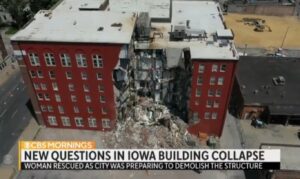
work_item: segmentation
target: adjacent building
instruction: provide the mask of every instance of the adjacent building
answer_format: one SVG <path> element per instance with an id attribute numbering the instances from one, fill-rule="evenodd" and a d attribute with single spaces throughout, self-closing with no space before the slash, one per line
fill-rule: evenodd
<path id="1" fill-rule="evenodd" d="M 5 23 L 5 25 L 10 24 L 14 21 L 13 20 L 11 16 L 4 7 L 0 5 L 0 25 L 4 25 Z"/>
<path id="2" fill-rule="evenodd" d="M 233 33 L 226 26 L 219 6 L 216 2 L 196 1 L 185 1 L 155 0 L 145 3 L 134 1 L 125 2 L 116 0 L 89 1 L 64 0 L 55 9 L 48 11 L 42 10 L 37 13 L 31 23 L 11 38 L 15 56 L 18 60 L 25 80 L 30 84 L 29 91 L 39 124 L 51 127 L 105 130 L 113 129 L 117 121 L 126 117 L 127 105 L 130 101 L 130 96 L 133 92 L 139 96 L 145 96 L 153 98 L 155 102 L 165 104 L 190 125 L 188 131 L 198 136 L 200 132 L 210 135 L 221 136 L 234 78 L 235 67 L 239 58 L 236 52 L 233 42 Z"/>
<path id="3" fill-rule="evenodd" d="M 300 125 L 300 119 L 300 76 L 299 72 L 300 62 L 300 58 L 276 57 L 261 57 L 241 56 L 239 62 L 236 75 L 236 80 L 234 86 L 230 108 L 230 110 L 242 119 L 249 119 L 258 118 L 269 123 Z"/>

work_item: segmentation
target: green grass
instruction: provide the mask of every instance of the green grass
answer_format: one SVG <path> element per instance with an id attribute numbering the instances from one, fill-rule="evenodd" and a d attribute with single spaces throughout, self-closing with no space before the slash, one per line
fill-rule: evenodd
<path id="1" fill-rule="evenodd" d="M 14 27 L 9 27 L 7 31 L 6 30 L 5 34 L 10 35 L 14 34 L 19 30 Z"/>

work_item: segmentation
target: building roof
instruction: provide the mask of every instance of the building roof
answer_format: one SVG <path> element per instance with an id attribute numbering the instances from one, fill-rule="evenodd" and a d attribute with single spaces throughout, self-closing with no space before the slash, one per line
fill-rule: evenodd
<path id="1" fill-rule="evenodd" d="M 224 29 L 223 18 L 221 13 L 219 7 L 218 3 L 211 1 L 173 1 L 172 20 L 171 24 L 174 25 L 186 25 L 186 21 L 189 20 L 189 23 L 190 29 L 197 30 L 205 30 L 207 34 L 215 33 L 220 29 Z"/>
<path id="2" fill-rule="evenodd" d="M 269 105 L 268 108 L 270 115 L 281 115 L 283 114 L 291 116 L 300 116 L 300 105 Z"/>
<path id="3" fill-rule="evenodd" d="M 170 10 L 171 0 L 109 0 L 109 10 L 115 12 L 149 12 L 150 19 L 151 18 L 160 19 L 169 19 L 170 17 Z"/>
<path id="4" fill-rule="evenodd" d="M 232 43 L 227 44 L 229 45 L 224 46 L 220 46 L 218 42 L 213 42 L 215 43 L 199 43 L 192 46 L 190 46 L 191 59 L 195 60 L 199 59 L 214 60 L 238 60 L 238 56 L 234 46 Z"/>
<path id="5" fill-rule="evenodd" d="M 155 38 L 149 43 L 145 43 L 141 42 L 135 44 L 135 47 L 139 49 L 164 49 L 171 48 L 182 49 L 189 48 L 191 52 L 191 59 L 203 59 L 226 60 L 238 60 L 238 56 L 234 44 L 228 41 L 224 41 L 216 40 L 216 35 L 217 31 L 227 30 L 224 25 L 222 13 L 219 9 L 218 3 L 210 1 L 178 1 L 174 0 L 172 3 L 172 16 L 171 22 L 157 22 L 151 23 L 151 32 L 150 36 Z M 205 34 L 207 36 L 205 38 L 201 38 L 185 39 L 181 41 L 170 41 L 170 32 L 174 31 L 175 26 L 185 30 L 187 34 L 192 36 L 197 37 L 201 34 Z"/>
<path id="6" fill-rule="evenodd" d="M 21 30 L 10 39 L 13 41 L 30 41 L 63 42 L 102 43 L 113 43 L 126 44 L 130 42 L 134 28 L 136 17 L 135 13 L 124 13 L 96 11 L 48 11 L 42 10 L 35 15 L 34 19 L 28 26 Z M 117 25 L 115 27 L 111 24 Z"/>
<path id="7" fill-rule="evenodd" d="M 290 113 L 299 112 L 300 98 L 300 58 L 276 57 L 259 57 L 241 56 L 239 62 L 236 75 L 241 91 L 244 101 L 244 105 L 255 105 L 270 106 L 271 111 L 275 113 L 282 112 Z M 285 79 L 285 84 L 276 86 L 274 82 L 274 78 L 279 78 L 277 77 L 281 76 Z"/>
<path id="8" fill-rule="evenodd" d="M 58 6 L 53 9 L 53 11 L 60 12 L 76 11 L 83 10 L 88 10 L 92 9 L 95 10 L 99 9 L 100 11 L 100 7 L 108 0 L 63 0 Z"/>
<path id="9" fill-rule="evenodd" d="M 300 162 L 299 150 L 300 152 L 300 145 L 295 145 L 277 144 L 271 144 L 263 143 L 260 148 L 263 149 L 280 149 L 281 153 L 281 164 L 280 166 L 281 170 L 286 170 L 299 171 L 300 169 L 299 160 Z"/>

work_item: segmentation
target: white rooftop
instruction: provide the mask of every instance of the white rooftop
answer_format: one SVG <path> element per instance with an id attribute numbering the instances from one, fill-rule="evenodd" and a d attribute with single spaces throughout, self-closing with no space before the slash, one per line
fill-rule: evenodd
<path id="1" fill-rule="evenodd" d="M 170 0 L 109 0 L 109 7 L 110 11 L 123 12 L 149 12 L 149 16 L 152 18 L 169 18 L 170 14 Z"/>
<path id="2" fill-rule="evenodd" d="M 172 21 L 172 25 L 186 25 L 186 21 L 189 20 L 191 29 L 200 30 L 204 30 L 208 33 L 214 33 L 218 30 L 220 29 L 224 29 L 223 20 L 220 18 L 223 18 L 220 11 L 217 9 L 219 8 L 218 4 L 212 1 L 173 1 Z"/>
<path id="3" fill-rule="evenodd" d="M 94 43 L 115 43 L 126 44 L 130 42 L 132 34 L 134 29 L 134 25 L 136 20 L 136 15 L 133 13 L 123 13 L 96 11 L 72 11 L 68 12 L 54 11 L 51 14 L 51 11 L 41 11 L 36 14 L 34 19 L 28 26 L 21 30 L 10 39 L 16 41 L 36 41 L 59 42 L 71 42 Z M 120 27 L 114 27 L 111 25 L 115 23 L 123 25 Z"/>
<path id="4" fill-rule="evenodd" d="M 106 0 L 64 0 L 53 10 L 56 11 L 64 12 L 73 11 L 79 11 L 81 9 L 99 9 L 100 7 Z"/>
<path id="5" fill-rule="evenodd" d="M 136 48 L 145 49 L 149 48 L 149 49 L 184 48 L 189 48 L 191 53 L 191 58 L 196 60 L 199 59 L 227 60 L 238 60 L 238 56 L 234 44 L 231 42 L 224 45 L 221 40 L 215 41 L 213 36 L 218 32 L 224 35 L 228 35 L 231 30 L 225 29 L 222 18 L 223 18 L 221 12 L 219 12 L 217 3 L 209 1 L 173 1 L 173 8 L 172 19 L 171 23 L 152 23 L 151 26 L 152 28 L 151 37 L 154 37 L 153 41 L 148 44 L 146 43 L 139 43 L 135 44 Z M 194 39 L 179 41 L 170 41 L 170 36 L 169 32 L 174 31 L 174 26 L 182 26 L 186 27 L 187 20 L 189 20 L 189 28 L 185 30 L 188 33 L 193 33 L 203 31 L 207 32 L 207 38 L 199 39 Z M 154 35 L 155 34 L 162 34 L 162 36 Z"/>

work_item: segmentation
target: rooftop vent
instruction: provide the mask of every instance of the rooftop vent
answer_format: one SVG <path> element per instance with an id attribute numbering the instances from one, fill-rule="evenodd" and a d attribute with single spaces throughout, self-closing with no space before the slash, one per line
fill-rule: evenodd
<path id="1" fill-rule="evenodd" d="M 277 76 L 279 77 L 274 77 L 273 80 L 274 85 L 277 86 L 284 86 L 286 81 L 284 77 L 282 76 Z"/>
<path id="2" fill-rule="evenodd" d="M 114 23 L 110 25 L 112 26 L 110 27 L 122 27 L 122 23 Z"/>
<path id="3" fill-rule="evenodd" d="M 98 28 L 97 31 L 103 31 L 104 30 L 104 26 L 103 28 L 102 26 Z"/>
<path id="4" fill-rule="evenodd" d="M 186 26 L 189 30 L 190 28 L 190 20 L 187 20 L 186 22 Z"/>

